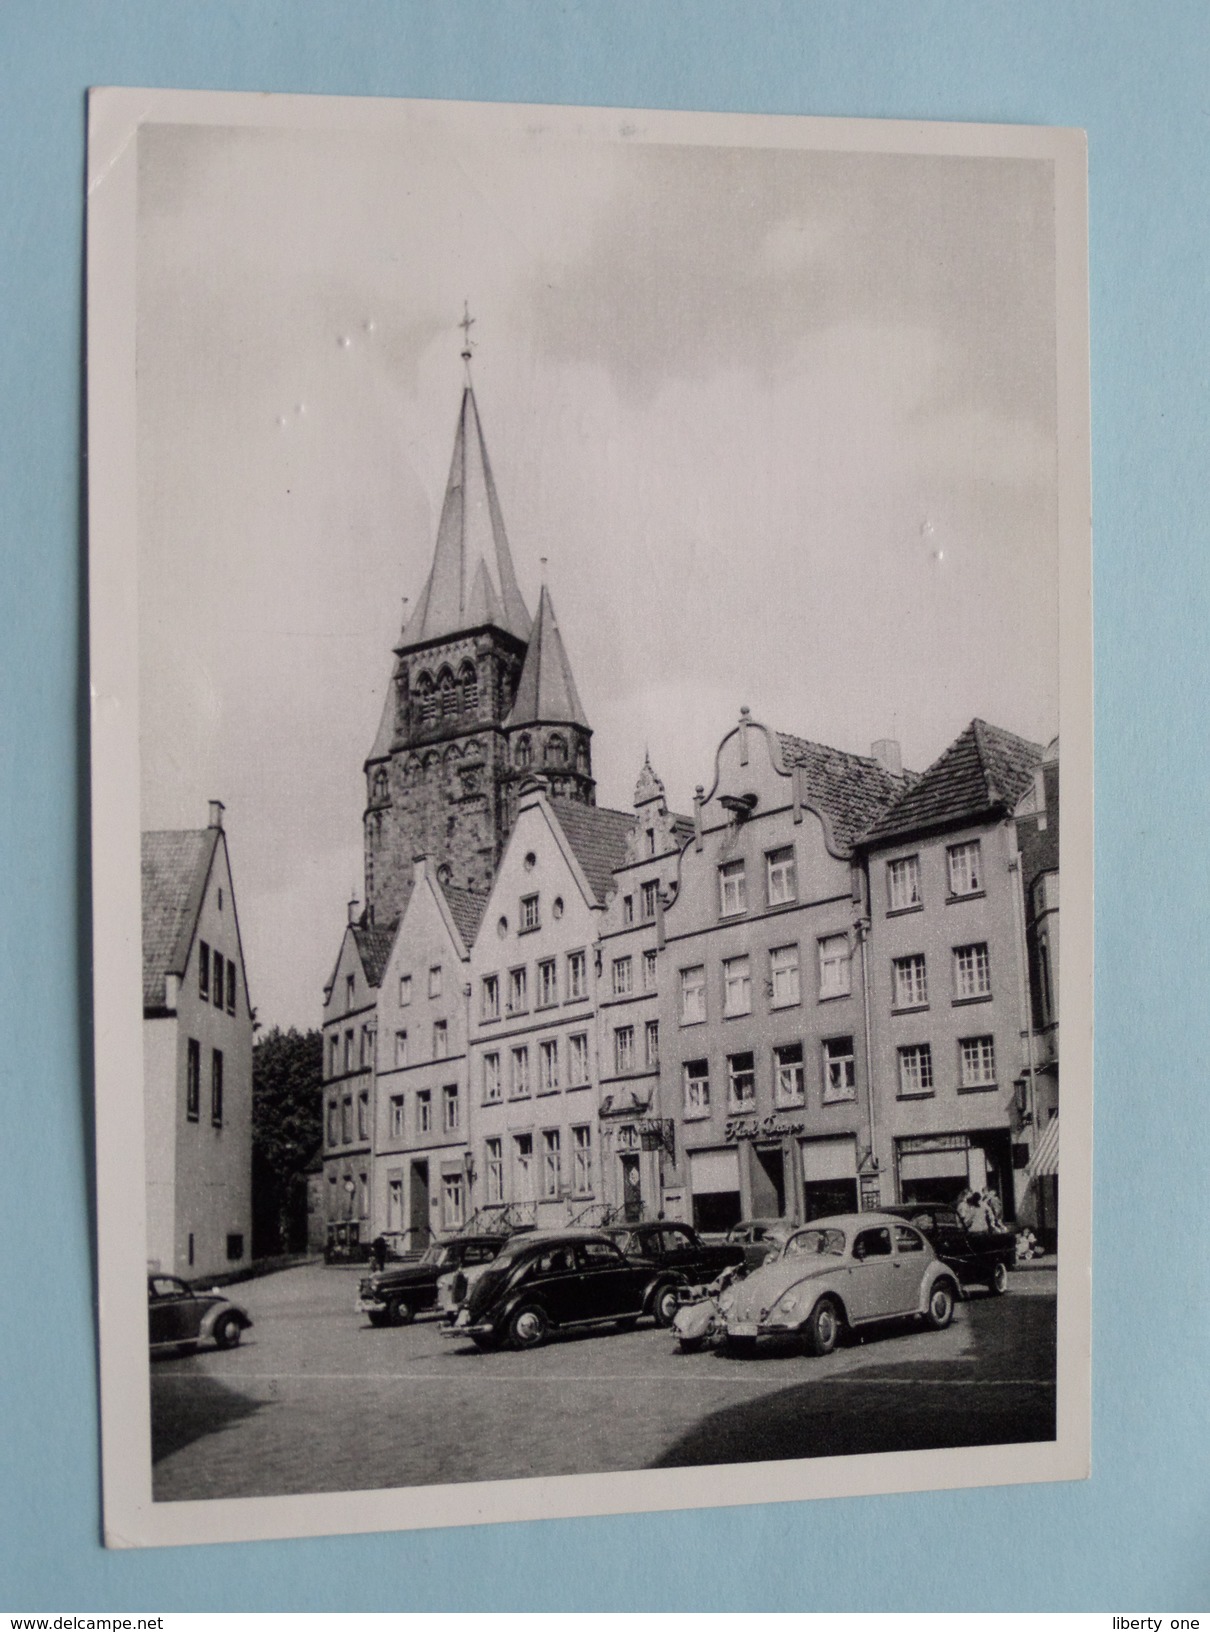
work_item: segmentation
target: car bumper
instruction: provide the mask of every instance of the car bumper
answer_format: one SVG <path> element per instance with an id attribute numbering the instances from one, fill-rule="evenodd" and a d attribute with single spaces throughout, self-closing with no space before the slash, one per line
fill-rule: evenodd
<path id="1" fill-rule="evenodd" d="M 497 1331 L 493 1324 L 486 1322 L 471 1323 L 467 1311 L 463 1310 L 442 1326 L 439 1335 L 445 1338 L 455 1339 L 483 1337 L 494 1337 Z"/>
<path id="2" fill-rule="evenodd" d="M 763 1321 L 731 1319 L 724 1322 L 724 1330 L 727 1336 L 743 1339 L 754 1339 L 767 1336 L 787 1335 L 798 1330 L 798 1323 L 787 1319 L 778 1321 L 768 1320 Z"/>
<path id="3" fill-rule="evenodd" d="M 385 1313 L 388 1306 L 385 1300 L 365 1297 L 358 1297 L 355 1304 L 356 1310 L 363 1313 Z"/>

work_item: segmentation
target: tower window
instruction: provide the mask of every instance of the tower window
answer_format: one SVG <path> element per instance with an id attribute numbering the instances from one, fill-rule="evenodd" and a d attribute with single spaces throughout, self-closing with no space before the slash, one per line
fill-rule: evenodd
<path id="1" fill-rule="evenodd" d="M 417 686 L 421 724 L 426 728 L 435 725 L 437 721 L 438 699 L 431 676 L 426 673 L 420 676 Z"/>
<path id="2" fill-rule="evenodd" d="M 532 743 L 529 735 L 523 735 L 517 739 L 515 753 L 516 764 L 520 767 L 526 767 L 530 765 L 532 760 Z"/>
<path id="3" fill-rule="evenodd" d="M 460 671 L 460 682 L 462 709 L 463 714 L 474 716 L 478 713 L 479 697 L 478 676 L 473 664 L 465 663 Z"/>
<path id="4" fill-rule="evenodd" d="M 567 744 L 565 738 L 558 734 L 554 734 L 548 740 L 546 752 L 546 757 L 549 763 L 557 765 L 566 765 L 568 757 Z"/>
<path id="5" fill-rule="evenodd" d="M 438 682 L 438 687 L 440 699 L 440 715 L 443 720 L 456 716 L 458 709 L 457 689 L 452 673 L 447 669 L 441 673 Z"/>

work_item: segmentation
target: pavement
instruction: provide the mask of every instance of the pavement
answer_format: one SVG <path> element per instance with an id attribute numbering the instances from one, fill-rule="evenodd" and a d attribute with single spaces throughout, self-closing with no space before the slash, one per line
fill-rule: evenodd
<path id="1" fill-rule="evenodd" d="M 890 1324 L 822 1359 L 807 1358 L 796 1345 L 763 1345 L 755 1359 L 732 1359 L 715 1350 L 680 1356 L 670 1333 L 650 1327 L 557 1339 L 537 1351 L 481 1353 L 468 1344 L 443 1338 L 431 1316 L 401 1328 L 373 1329 L 354 1308 L 358 1277 L 341 1268 L 310 1264 L 247 1283 L 237 1293 L 256 1323 L 239 1348 L 152 1360 L 153 1491 L 157 1501 L 315 1492 L 1047 1439 L 1055 1434 L 1055 1270 L 1035 1263 L 1011 1276 L 1009 1295 L 996 1299 L 974 1289 L 943 1333 Z"/>

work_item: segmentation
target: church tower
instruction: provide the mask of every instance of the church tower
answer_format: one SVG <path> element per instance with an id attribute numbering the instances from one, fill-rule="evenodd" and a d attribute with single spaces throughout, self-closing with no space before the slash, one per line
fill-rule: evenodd
<path id="1" fill-rule="evenodd" d="M 410 892 L 415 856 L 430 856 L 446 881 L 459 888 L 486 892 L 494 876 L 515 811 L 520 727 L 530 727 L 531 758 L 538 740 L 543 763 L 561 750 L 552 727 L 562 723 L 565 763 L 552 778 L 552 790 L 593 802 L 588 729 L 544 588 L 535 626 L 519 589 L 468 370 L 431 570 L 395 648 L 395 666 L 378 733 L 365 766 L 367 802 L 364 819 L 366 921 L 384 926 L 399 918 Z"/>
<path id="2" fill-rule="evenodd" d="M 507 798 L 510 825 L 515 814 L 517 793 L 522 783 L 534 778 L 544 781 L 550 795 L 589 805 L 595 804 L 595 786 L 591 772 L 590 731 L 560 634 L 548 590 L 543 583 L 538 610 L 512 708 L 505 724 L 510 750 L 510 771 Z"/>

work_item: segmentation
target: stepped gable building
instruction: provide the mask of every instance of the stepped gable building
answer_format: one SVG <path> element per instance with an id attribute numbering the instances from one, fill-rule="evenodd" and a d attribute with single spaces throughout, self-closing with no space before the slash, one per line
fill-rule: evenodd
<path id="1" fill-rule="evenodd" d="M 887 1187 L 902 1201 L 952 1203 L 965 1188 L 996 1191 L 1007 1219 L 1024 1216 L 1033 1130 L 1026 1116 L 1032 1034 L 1021 862 L 1014 811 L 1042 763 L 1043 748 L 977 718 L 870 828 L 861 843 L 869 879 L 870 955 L 868 982 L 874 1078 L 880 1085 L 873 1149 Z"/>
<path id="2" fill-rule="evenodd" d="M 472 386 L 464 388 L 431 571 L 395 648 L 395 666 L 377 735 L 364 766 L 367 802 L 364 817 L 366 922 L 386 925 L 398 920 L 412 886 L 412 858 L 423 855 L 448 868 L 451 885 L 482 894 L 490 887 L 515 813 L 517 784 L 537 772 L 555 795 L 590 805 L 594 799 L 589 730 L 545 588 L 535 625 L 519 589 Z"/>
<path id="3" fill-rule="evenodd" d="M 188 1278 L 226 1272 L 246 1258 L 251 1244 L 251 1126 L 253 1026 L 221 804 L 214 800 L 205 829 L 143 832 L 141 839 L 143 994 L 143 1048 L 147 1191 L 147 1255 L 152 1268 Z"/>
<path id="4" fill-rule="evenodd" d="M 598 1004 L 602 1191 L 603 1207 L 612 1216 L 635 1219 L 674 1209 L 681 1198 L 664 1183 L 675 1148 L 676 1108 L 661 1090 L 660 982 L 667 974 L 664 946 L 664 913 L 675 889 L 681 850 L 694 834 L 693 818 L 670 811 L 664 785 L 645 756 L 633 797 L 635 815 L 624 857 L 614 871 L 615 889 L 599 926 L 600 979 Z"/>
<path id="5" fill-rule="evenodd" d="M 662 913 L 659 998 L 661 1114 L 675 1118 L 677 1138 L 662 1160 L 667 1211 L 709 1230 L 725 1229 L 742 1218 L 806 1218 L 877 1203 L 879 1196 L 873 1134 L 874 1098 L 865 1011 L 865 885 L 855 845 L 862 831 L 901 794 L 905 780 L 887 743 L 881 757 L 854 755 L 770 730 L 744 712 L 718 748 L 713 787 L 696 792 L 693 836 L 680 855 L 677 882 Z"/>

